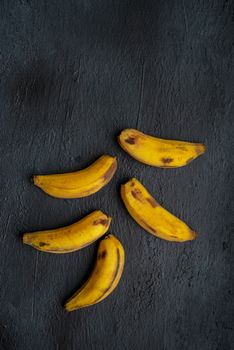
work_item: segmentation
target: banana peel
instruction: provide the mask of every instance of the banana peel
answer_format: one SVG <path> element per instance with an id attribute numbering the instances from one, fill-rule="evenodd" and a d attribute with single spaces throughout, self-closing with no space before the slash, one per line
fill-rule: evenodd
<path id="1" fill-rule="evenodd" d="M 119 240 L 118 240 L 114 235 L 110 234 L 102 240 L 99 245 L 97 255 L 95 266 L 89 278 L 79 290 L 65 303 L 65 307 L 66 311 L 70 312 L 82 308 L 87 307 L 100 302 L 110 295 L 117 286 L 119 282 L 123 272 L 125 256 L 123 247 Z"/>
<path id="2" fill-rule="evenodd" d="M 89 196 L 97 192 L 102 188 L 109 183 L 116 171 L 117 167 L 117 162 L 116 158 L 108 155 L 103 155 L 87 168 L 74 172 L 60 174 L 42 175 L 34 175 L 33 180 L 34 184 L 40 188 L 45 192 L 50 195 L 57 198 L 79 198 Z"/>
<path id="3" fill-rule="evenodd" d="M 31 233 L 23 233 L 23 243 L 29 245 L 38 250 L 49 253 L 56 253 L 58 254 L 74 252 L 74 251 L 79 250 L 89 245 L 97 240 L 107 232 L 109 228 L 111 222 L 111 218 L 99 210 L 97 210 L 86 216 L 79 221 L 71 225 L 61 228 L 35 232 Z"/>
<path id="4" fill-rule="evenodd" d="M 150 194 L 147 190 L 136 178 L 133 178 L 121 186 L 121 197 L 129 213 L 138 224 L 148 232 L 164 240 L 178 242 L 183 242 L 193 240 L 197 237 L 197 234 L 192 230 L 182 221 L 161 206 L 159 204 Z"/>
<path id="5" fill-rule="evenodd" d="M 135 129 L 124 129 L 118 137 L 118 141 L 120 145 L 127 153 L 140 162 L 153 166 L 163 168 L 176 168 L 185 166 L 204 153 L 206 148 L 204 144 L 200 143 L 192 143 L 183 141 L 169 140 L 154 137 L 143 133 Z"/>

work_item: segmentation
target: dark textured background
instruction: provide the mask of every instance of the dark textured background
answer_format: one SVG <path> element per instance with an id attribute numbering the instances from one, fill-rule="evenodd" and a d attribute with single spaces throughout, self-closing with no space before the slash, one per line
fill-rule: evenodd
<path id="1" fill-rule="evenodd" d="M 232 1 L 191 0 L 132 1 L 90 0 L 52 0 L 48 1 L 0 0 L 0 111 L 1 115 L 0 212 L 0 267 L 0 349 L 15 350 L 77 350 L 143 350 L 208 350 L 233 349 L 234 337 L 233 306 L 233 282 L 231 264 L 233 253 L 234 206 L 233 201 L 233 149 L 234 77 L 233 73 L 234 19 Z M 97 244 L 76 253 L 58 256 L 38 252 L 22 244 L 19 233 L 31 230 L 51 228 L 69 224 L 97 207 L 114 217 L 111 231 L 119 237 L 126 249 L 126 265 L 123 277 L 116 291 L 107 299 L 98 305 L 69 314 L 62 309 L 62 303 L 86 278 L 94 261 Z M 161 204 L 186 221 L 200 235 L 196 242 L 182 244 L 175 244 L 160 240 L 143 231 L 128 215 L 121 202 L 119 195 L 119 184 L 132 176 L 138 177 Z M 206 142 L 208 152 L 185 168 L 166 170 L 148 167 L 133 160 L 118 147 L 116 137 L 121 128 L 137 127 L 143 131 L 161 137 Z M 117 174 L 108 186 L 93 196 L 78 200 L 60 200 L 49 197 L 30 183 L 30 174 L 68 171 L 86 166 L 104 152 L 118 157 L 119 166 Z"/>

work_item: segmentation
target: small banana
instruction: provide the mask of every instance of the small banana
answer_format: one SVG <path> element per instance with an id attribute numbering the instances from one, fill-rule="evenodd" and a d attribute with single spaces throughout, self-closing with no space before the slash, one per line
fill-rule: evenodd
<path id="1" fill-rule="evenodd" d="M 152 136 L 147 135 L 137 130 L 133 129 L 126 129 L 121 132 L 118 138 L 119 143 L 122 148 L 135 159 L 141 162 L 152 166 L 164 168 L 175 168 L 184 166 L 188 164 L 200 155 L 205 152 L 205 145 L 201 143 L 193 143 L 181 141 L 160 139 Z"/>
<path id="2" fill-rule="evenodd" d="M 197 234 L 193 231 L 182 221 L 173 215 L 165 209 L 159 205 L 156 201 L 149 193 L 143 185 L 137 180 L 137 179 L 133 178 L 121 186 L 121 196 L 126 207 L 130 215 L 134 218 L 137 223 L 150 233 L 162 239 L 170 241 L 181 242 L 193 240 L 196 238 Z"/>
<path id="3" fill-rule="evenodd" d="M 45 192 L 50 195 L 54 197 L 61 198 L 78 198 L 85 197 L 97 192 L 103 187 L 108 184 L 111 179 L 116 171 L 117 167 L 117 162 L 116 158 L 108 155 L 104 155 L 99 158 L 92 164 L 88 167 L 79 171 L 67 173 L 60 174 L 42 175 L 37 175 L 33 176 L 33 180 L 35 185 L 39 187 Z"/>
<path id="4" fill-rule="evenodd" d="M 98 248 L 97 257 L 96 261 L 95 266 L 89 278 L 84 284 L 65 304 L 65 309 L 70 312 L 71 311 L 89 306 L 98 303 L 104 299 L 115 289 L 118 284 L 122 274 L 124 266 L 124 249 L 120 242 L 114 235 L 110 234 L 101 241 Z"/>
<path id="5" fill-rule="evenodd" d="M 23 243 L 30 245 L 35 248 L 41 251 L 51 253 L 66 253 L 73 252 L 77 250 L 81 249 L 89 245 L 98 239 L 106 233 L 109 227 L 111 222 L 111 218 L 109 217 L 100 210 L 96 210 L 79 221 L 71 225 L 64 227 L 43 231 L 39 231 L 31 233 L 23 233 Z"/>

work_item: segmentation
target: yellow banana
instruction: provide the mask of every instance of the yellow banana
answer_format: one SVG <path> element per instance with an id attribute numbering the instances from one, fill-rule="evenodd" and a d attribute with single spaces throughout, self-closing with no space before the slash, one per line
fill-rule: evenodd
<path id="1" fill-rule="evenodd" d="M 37 175 L 33 176 L 33 180 L 35 185 L 39 187 L 45 192 L 50 195 L 54 197 L 61 198 L 78 198 L 85 197 L 97 192 L 109 182 L 113 176 L 117 168 L 117 162 L 116 158 L 106 155 L 104 155 L 99 158 L 92 164 L 88 167 L 84 169 L 79 171 L 61 174 L 43 175 Z"/>
<path id="2" fill-rule="evenodd" d="M 65 308 L 67 311 L 71 311 L 92 305 L 98 303 L 104 299 L 115 289 L 118 284 L 122 274 L 124 265 L 124 249 L 119 240 L 110 234 L 101 241 L 99 245 L 96 262 L 95 266 L 89 278 L 84 284 L 65 304 Z"/>
<path id="3" fill-rule="evenodd" d="M 162 239 L 170 241 L 182 242 L 187 241 L 193 240 L 196 238 L 197 234 L 193 231 L 182 221 L 173 215 L 165 209 L 159 205 L 146 189 L 137 179 L 133 178 L 126 183 L 121 186 L 121 196 L 127 209 L 129 213 L 135 220 L 135 221 L 147 231 L 156 236 Z"/>
<path id="4" fill-rule="evenodd" d="M 100 210 L 96 210 L 79 221 L 71 225 L 64 227 L 43 231 L 39 231 L 31 233 L 24 233 L 23 238 L 23 243 L 30 245 L 38 250 L 50 253 L 67 253 L 75 251 L 85 247 L 92 243 L 98 239 L 106 233 L 110 225 L 111 218 L 109 217 Z"/>
<path id="5" fill-rule="evenodd" d="M 197 157 L 205 152 L 205 145 L 201 143 L 193 143 L 181 141 L 160 139 L 152 136 L 147 135 L 137 130 L 133 129 L 126 129 L 121 132 L 118 138 L 119 143 L 122 148 L 135 159 L 141 162 L 152 166 L 164 168 L 173 168 L 180 167 L 184 166 L 188 164 Z"/>

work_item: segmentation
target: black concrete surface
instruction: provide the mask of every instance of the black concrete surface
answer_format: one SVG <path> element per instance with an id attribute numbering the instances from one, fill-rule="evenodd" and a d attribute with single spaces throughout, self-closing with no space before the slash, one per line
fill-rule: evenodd
<path id="1" fill-rule="evenodd" d="M 118 1 L 106 0 L 40 0 L 1 0 L 0 5 L 0 147 L 1 152 L 0 173 L 0 350 L 145 350 L 230 350 L 234 348 L 233 257 L 234 202 L 233 175 L 234 91 L 233 87 L 234 31 L 233 2 L 229 0 L 179 0 Z M 77 220 L 92 210 L 100 208 L 114 218 L 110 229 L 123 243 L 126 253 L 126 267 L 121 281 L 115 292 L 107 299 L 98 305 L 69 314 L 62 309 L 62 302 L 83 283 L 93 265 L 97 243 L 76 253 L 55 256 L 35 251 L 21 242 L 22 232 L 63 226 Z M 119 184 L 133 176 L 137 177 L 163 206 L 188 223 L 199 235 L 195 242 L 176 244 L 160 240 L 145 232 L 130 218 L 122 204 L 119 194 Z M 152 168 L 136 162 L 119 148 L 115 138 L 120 130 L 130 126 L 160 137 L 201 142 L 207 144 L 207 153 L 186 167 L 172 170 Z M 93 196 L 77 200 L 59 200 L 47 196 L 29 181 L 32 174 L 68 171 L 84 167 L 105 152 L 117 156 L 119 165 L 116 175 L 109 185 Z"/>

